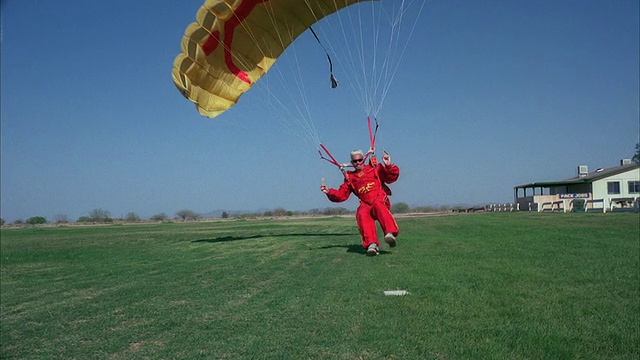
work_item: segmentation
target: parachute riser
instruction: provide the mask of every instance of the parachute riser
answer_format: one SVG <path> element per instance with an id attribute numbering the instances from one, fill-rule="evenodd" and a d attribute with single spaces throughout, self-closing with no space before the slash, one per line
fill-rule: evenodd
<path id="1" fill-rule="evenodd" d="M 379 125 L 377 120 L 378 119 L 374 117 L 375 124 L 375 128 L 373 130 L 370 116 L 367 117 L 367 118 L 370 142 L 370 148 L 367 152 L 365 156 L 364 161 L 366 162 L 370 155 L 373 155 L 371 160 L 375 159 L 375 145 L 377 133 Z"/>
<path id="2" fill-rule="evenodd" d="M 341 164 L 336 160 L 325 146 L 321 143 L 319 145 L 325 153 L 329 158 L 325 157 L 320 149 L 318 149 L 318 153 L 319 153 L 321 159 L 325 160 L 334 165 L 340 168 L 344 167 L 345 165 L 346 164 Z"/>
<path id="3" fill-rule="evenodd" d="M 374 117 L 375 127 L 372 126 L 371 119 L 370 117 L 367 117 L 368 126 L 370 142 L 370 148 L 366 153 L 363 161 L 366 162 L 371 155 L 371 162 L 374 166 L 377 162 L 375 158 L 375 145 L 377 133 L 379 125 L 376 117 L 375 119 Z M 319 145 L 321 149 L 317 149 L 321 159 L 326 161 L 330 163 L 339 168 L 342 173 L 346 178 L 346 168 L 351 167 L 355 167 L 349 163 L 339 163 L 333 156 L 327 148 L 321 143 Z M 323 150 L 325 155 L 327 156 L 323 155 Z"/>

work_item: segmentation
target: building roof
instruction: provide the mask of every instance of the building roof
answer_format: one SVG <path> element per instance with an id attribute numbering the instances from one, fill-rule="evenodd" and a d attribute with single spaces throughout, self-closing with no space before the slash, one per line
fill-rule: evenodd
<path id="1" fill-rule="evenodd" d="M 513 188 L 549 187 L 554 186 L 571 185 L 576 184 L 589 183 L 608 177 L 629 171 L 635 169 L 640 169 L 640 164 L 633 163 L 626 165 L 603 169 L 599 169 L 593 172 L 588 173 L 586 176 L 580 177 L 578 176 L 563 180 L 558 181 L 536 182 L 516 186 Z"/>

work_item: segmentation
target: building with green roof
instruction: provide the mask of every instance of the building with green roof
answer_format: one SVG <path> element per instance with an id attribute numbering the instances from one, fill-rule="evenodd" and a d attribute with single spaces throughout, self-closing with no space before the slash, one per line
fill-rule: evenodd
<path id="1" fill-rule="evenodd" d="M 516 205 L 519 210 L 540 211 L 605 211 L 633 210 L 638 211 L 640 207 L 640 164 L 634 163 L 627 159 L 622 159 L 619 166 L 608 168 L 600 168 L 592 172 L 588 172 L 588 167 L 583 165 L 578 167 L 577 176 L 566 180 L 537 182 L 514 186 L 514 197 Z"/>

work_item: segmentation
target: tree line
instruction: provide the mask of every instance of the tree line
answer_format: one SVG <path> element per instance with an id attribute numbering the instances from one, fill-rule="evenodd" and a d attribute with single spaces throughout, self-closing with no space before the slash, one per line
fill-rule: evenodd
<path id="1" fill-rule="evenodd" d="M 63 224 L 69 223 L 102 224 L 107 224 L 117 222 L 134 223 L 139 222 L 198 221 L 205 217 L 201 214 L 189 209 L 184 209 L 177 211 L 172 218 L 164 213 L 155 214 L 147 219 L 143 218 L 134 212 L 130 212 L 120 218 L 114 219 L 109 211 L 101 208 L 97 208 L 73 221 L 65 214 L 56 214 L 51 221 L 42 216 L 35 216 L 31 217 L 26 220 L 18 219 L 10 224 L 16 225 Z M 316 208 L 306 211 L 294 211 L 280 207 L 260 212 L 235 212 L 223 211 L 219 217 L 223 219 L 243 219 L 265 217 L 317 216 L 319 215 L 330 216 L 336 216 L 354 214 L 356 210 L 352 210 L 342 207 L 336 207 Z M 391 213 L 398 214 L 414 212 L 421 213 L 438 212 L 456 210 L 458 207 L 442 206 L 425 206 L 411 207 L 407 204 L 403 202 L 393 203 Z M 5 220 L 0 218 L 0 225 L 5 225 Z"/>

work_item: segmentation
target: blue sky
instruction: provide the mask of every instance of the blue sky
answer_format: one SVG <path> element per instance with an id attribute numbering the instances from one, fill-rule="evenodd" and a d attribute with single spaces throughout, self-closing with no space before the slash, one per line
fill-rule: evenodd
<path id="1" fill-rule="evenodd" d="M 185 28 L 193 20 L 202 0 L 166 1 L 43 1 L 34 8 L 32 3 L 18 0 L 1 0 L 1 217 L 9 221 L 64 213 L 72 220 L 101 207 L 117 218 L 133 211 L 145 218 L 163 212 L 170 216 L 185 208 L 199 212 L 268 209 L 306 210 L 333 206 L 319 190 L 320 180 L 335 188 L 342 182 L 339 171 L 319 158 L 315 143 L 304 139 L 308 132 L 266 103 L 275 99 L 289 101 L 277 84 L 248 92 L 234 108 L 215 119 L 204 118 L 178 92 L 171 81 L 171 68 Z M 385 148 L 402 170 L 400 180 L 394 184 L 392 201 L 418 205 L 482 204 L 513 201 L 513 186 L 533 181 L 558 180 L 574 176 L 578 165 L 587 165 L 592 169 L 616 166 L 621 158 L 631 158 L 639 138 L 639 6 L 636 0 L 606 1 L 506 1 L 426 1 L 411 37 L 405 31 L 401 35 L 407 45 L 381 112 L 377 148 Z M 310 35 L 305 33 L 285 55 L 296 60 L 311 80 L 307 81 L 310 120 L 316 136 L 343 162 L 352 148 L 368 148 L 366 114 L 346 85 L 355 75 L 337 71 L 341 86 L 335 90 L 328 89 L 326 58 Z M 288 74 L 287 62 L 278 60 L 276 74 Z M 316 30 L 332 26 L 330 17 L 316 26 Z M 271 72 L 262 80 L 265 85 L 276 81 Z M 357 201 L 352 199 L 340 205 L 355 209 Z"/>

